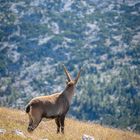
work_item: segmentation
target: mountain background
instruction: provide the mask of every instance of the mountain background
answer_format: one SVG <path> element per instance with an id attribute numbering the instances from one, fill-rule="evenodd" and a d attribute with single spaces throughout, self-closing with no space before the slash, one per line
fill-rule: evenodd
<path id="1" fill-rule="evenodd" d="M 94 121 L 103 124 L 119 128 L 123 128 L 133 131 L 140 132 L 140 48 L 140 0 L 66 0 L 0 0 L 0 105 L 8 107 L 24 109 L 29 100 L 36 96 L 47 95 L 64 89 L 66 76 L 61 65 L 64 63 L 74 78 L 82 66 L 84 70 L 81 75 L 69 113 L 70 116 L 82 120 Z"/>

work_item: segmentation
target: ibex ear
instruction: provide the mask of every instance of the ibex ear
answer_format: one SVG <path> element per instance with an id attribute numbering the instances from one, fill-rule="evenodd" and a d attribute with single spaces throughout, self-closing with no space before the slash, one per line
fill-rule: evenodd
<path id="1" fill-rule="evenodd" d="M 81 68 L 77 76 L 74 81 L 75 81 L 75 85 L 76 84 L 80 76 L 81 72 L 83 69 Z"/>
<path id="2" fill-rule="evenodd" d="M 68 81 L 72 81 L 71 77 L 69 73 L 63 63 L 63 67 L 67 77 Z"/>

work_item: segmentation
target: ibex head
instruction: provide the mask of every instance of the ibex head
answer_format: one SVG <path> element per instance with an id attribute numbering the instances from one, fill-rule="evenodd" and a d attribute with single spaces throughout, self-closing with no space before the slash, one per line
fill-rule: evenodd
<path id="1" fill-rule="evenodd" d="M 67 77 L 67 82 L 66 80 L 67 87 L 70 87 L 75 86 L 78 81 L 78 80 L 80 76 L 80 74 L 82 70 L 81 68 L 76 78 L 73 80 L 70 75 L 68 71 L 64 65 L 63 65 L 65 73 Z"/>

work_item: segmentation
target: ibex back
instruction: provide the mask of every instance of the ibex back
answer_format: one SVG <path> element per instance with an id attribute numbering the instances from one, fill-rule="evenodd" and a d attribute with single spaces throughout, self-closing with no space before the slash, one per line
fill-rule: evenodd
<path id="1" fill-rule="evenodd" d="M 61 132 L 64 133 L 64 124 L 66 113 L 68 112 L 71 101 L 74 94 L 74 92 L 75 86 L 80 76 L 81 69 L 75 79 L 76 80 L 72 80 L 72 79 L 69 73 L 64 65 L 63 65 L 65 73 L 66 73 L 67 79 L 66 86 L 63 92 L 59 93 L 51 94 L 53 95 L 44 96 L 40 96 L 32 99 L 28 104 L 26 108 L 26 113 L 28 113 L 29 119 L 28 132 L 30 132 L 34 130 L 39 124 L 41 122 L 42 118 L 48 118 L 55 119 L 55 120 L 57 127 L 57 133 L 59 133 L 61 127 Z"/>

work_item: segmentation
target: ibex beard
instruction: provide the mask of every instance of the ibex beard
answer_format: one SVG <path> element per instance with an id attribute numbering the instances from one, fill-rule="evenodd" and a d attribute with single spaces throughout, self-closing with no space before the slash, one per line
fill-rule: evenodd
<path id="1" fill-rule="evenodd" d="M 26 113 L 28 113 L 29 119 L 28 132 L 32 132 L 39 124 L 41 122 L 42 118 L 48 118 L 55 119 L 55 120 L 57 127 L 57 133 L 59 133 L 61 128 L 61 132 L 64 133 L 64 125 L 65 117 L 69 109 L 72 98 L 72 97 L 74 94 L 74 90 L 77 82 L 80 76 L 81 70 L 79 72 L 76 78 L 73 81 L 68 71 L 64 65 L 63 65 L 65 73 L 67 77 L 67 80 L 65 89 L 60 93 L 55 93 L 51 95 L 45 96 L 40 96 L 32 99 L 28 104 L 26 108 Z"/>

